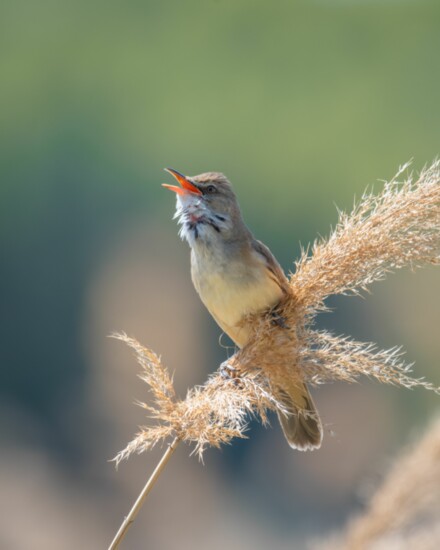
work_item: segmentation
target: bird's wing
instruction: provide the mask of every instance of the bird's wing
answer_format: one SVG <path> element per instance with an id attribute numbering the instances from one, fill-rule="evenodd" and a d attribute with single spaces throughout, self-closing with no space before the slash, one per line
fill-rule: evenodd
<path id="1" fill-rule="evenodd" d="M 271 277 L 280 287 L 285 293 L 289 293 L 291 290 L 289 285 L 288 280 L 283 270 L 278 262 L 268 247 L 259 240 L 253 239 L 252 244 L 253 249 L 264 259 L 267 268 L 271 275 Z"/>

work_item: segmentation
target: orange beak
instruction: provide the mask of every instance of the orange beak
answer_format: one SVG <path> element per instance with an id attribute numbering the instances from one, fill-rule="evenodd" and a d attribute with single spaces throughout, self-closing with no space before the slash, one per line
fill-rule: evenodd
<path id="1" fill-rule="evenodd" d="M 177 171 L 173 169 L 169 168 L 165 168 L 165 171 L 169 173 L 177 180 L 181 187 L 176 186 L 167 184 L 162 184 L 162 186 L 173 191 L 179 195 L 183 195 L 189 192 L 198 195 L 202 195 L 202 193 L 194 184 L 190 182 L 188 178 Z"/>

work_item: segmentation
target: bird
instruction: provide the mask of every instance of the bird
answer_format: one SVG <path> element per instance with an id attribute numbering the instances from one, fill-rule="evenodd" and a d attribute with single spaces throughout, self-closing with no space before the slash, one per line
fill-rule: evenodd
<path id="1" fill-rule="evenodd" d="M 268 247 L 254 237 L 244 221 L 237 198 L 230 182 L 224 174 L 219 172 L 208 172 L 193 176 L 186 176 L 172 168 L 164 168 L 180 185 L 161 184 L 166 188 L 176 193 L 176 211 L 174 217 L 178 219 L 180 237 L 188 242 L 191 250 L 191 276 L 193 284 L 201 300 L 219 326 L 239 348 L 245 347 L 252 335 L 252 325 L 248 320 L 250 315 L 274 311 L 290 290 L 288 280 L 282 268 Z M 278 417 L 286 439 L 291 448 L 301 450 L 312 450 L 321 447 L 323 432 L 319 415 L 306 383 L 294 380 L 280 391 L 282 408 L 278 410 Z"/>

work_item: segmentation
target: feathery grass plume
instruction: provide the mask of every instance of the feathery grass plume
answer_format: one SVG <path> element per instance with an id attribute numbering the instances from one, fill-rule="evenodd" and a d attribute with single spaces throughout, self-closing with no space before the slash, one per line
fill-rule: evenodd
<path id="1" fill-rule="evenodd" d="M 290 280 L 291 292 L 277 309 L 278 323 L 271 312 L 253 318 L 254 334 L 247 345 L 238 351 L 203 385 L 190 389 L 184 401 L 176 398 L 171 378 L 156 355 L 127 335 L 116 335 L 133 349 L 142 368 L 141 377 L 149 386 L 153 396 L 153 405 L 142 404 L 156 424 L 144 427 L 136 437 L 116 458 L 117 464 L 134 452 L 140 453 L 171 437 L 195 444 L 195 451 L 201 459 L 206 446 L 217 447 L 245 434 L 249 415 L 255 415 L 265 423 L 267 411 L 281 408 L 281 388 L 294 380 L 319 384 L 335 380 L 352 382 L 364 375 L 385 383 L 411 388 L 418 386 L 440 393 L 440 389 L 429 382 L 410 376 L 411 365 L 405 365 L 399 347 L 380 351 L 372 343 L 364 343 L 312 329 L 316 313 L 325 309 L 325 299 L 332 294 L 360 294 L 373 282 L 384 278 L 387 273 L 406 266 L 413 268 L 428 264 L 438 264 L 440 260 L 440 160 L 422 171 L 416 180 L 410 175 L 402 183 L 397 180 L 408 167 L 404 165 L 392 180 L 386 183 L 380 194 L 365 193 L 350 215 L 340 212 L 338 224 L 328 239 L 319 239 L 311 248 L 311 253 L 304 251 Z M 230 379 L 224 376 L 225 369 L 234 375 Z"/>
<path id="2" fill-rule="evenodd" d="M 195 443 L 195 451 L 201 459 L 206 446 L 219 447 L 230 442 L 235 437 L 244 438 L 249 415 L 257 416 L 263 423 L 267 423 L 267 411 L 282 407 L 272 395 L 266 379 L 259 372 L 254 372 L 241 379 L 226 378 L 218 373 L 211 376 L 203 386 L 197 386 L 189 390 L 185 400 L 178 400 L 175 394 L 171 377 L 156 354 L 125 334 L 114 334 L 113 337 L 124 342 L 133 350 L 142 370 L 140 377 L 147 384 L 152 395 L 152 404 L 139 403 L 148 413 L 150 419 L 154 420 L 155 424 L 142 428 L 136 437 L 115 459 L 117 464 L 134 452 L 141 453 L 172 437 L 177 437 L 179 441 Z"/>
<path id="3" fill-rule="evenodd" d="M 428 264 L 439 264 L 440 257 L 440 161 L 438 160 L 422 171 L 415 182 L 410 174 L 403 183 L 397 180 L 408 169 L 408 164 L 401 167 L 395 177 L 384 185 L 381 194 L 365 193 L 350 215 L 340 212 L 337 226 L 328 239 L 320 239 L 314 243 L 310 256 L 306 249 L 296 264 L 296 272 L 291 278 L 291 285 L 300 304 L 312 314 L 324 307 L 324 299 L 332 294 L 358 294 L 373 282 L 384 278 L 388 273 L 406 266 L 413 268 Z"/>
<path id="4" fill-rule="evenodd" d="M 407 548 L 425 550 L 438 548 L 440 543 L 440 419 L 436 419 L 420 440 L 415 443 L 407 452 L 398 457 L 388 474 L 373 496 L 364 514 L 350 523 L 342 539 L 329 546 L 324 544 L 323 548 L 334 548 L 351 550 L 372 549 L 396 549 Z"/>

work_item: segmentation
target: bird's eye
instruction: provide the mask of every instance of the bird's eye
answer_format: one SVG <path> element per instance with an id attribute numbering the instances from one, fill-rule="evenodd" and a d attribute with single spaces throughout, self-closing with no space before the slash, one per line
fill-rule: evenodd
<path id="1" fill-rule="evenodd" d="M 205 188 L 205 192 L 208 193 L 210 193 L 211 194 L 216 192 L 216 187 L 213 185 L 209 185 Z"/>

